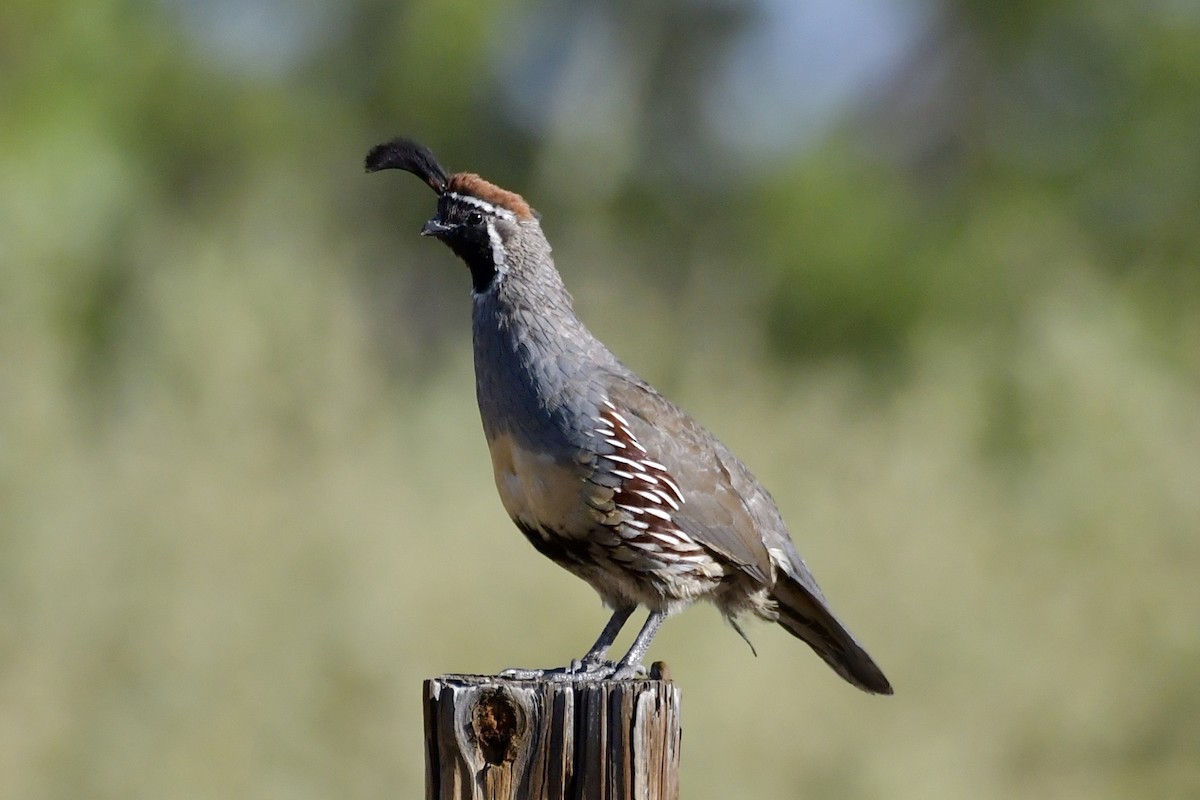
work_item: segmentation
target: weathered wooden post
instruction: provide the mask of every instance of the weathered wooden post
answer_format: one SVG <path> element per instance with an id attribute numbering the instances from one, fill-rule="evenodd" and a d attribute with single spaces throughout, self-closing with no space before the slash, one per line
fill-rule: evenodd
<path id="1" fill-rule="evenodd" d="M 496 676 L 448 675 L 424 681 L 424 716 L 427 800 L 677 800 L 680 737 L 680 692 L 656 663 L 649 679 L 622 680 L 538 681 L 514 680 Z"/>

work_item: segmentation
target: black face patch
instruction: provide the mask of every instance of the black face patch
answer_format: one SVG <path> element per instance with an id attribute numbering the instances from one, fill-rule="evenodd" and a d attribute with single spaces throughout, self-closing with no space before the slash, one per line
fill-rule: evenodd
<path id="1" fill-rule="evenodd" d="M 485 209 L 446 193 L 439 200 L 436 221 L 448 228 L 437 236 L 469 267 L 474 293 L 487 291 L 499 271 L 488 228 L 490 213 Z"/>

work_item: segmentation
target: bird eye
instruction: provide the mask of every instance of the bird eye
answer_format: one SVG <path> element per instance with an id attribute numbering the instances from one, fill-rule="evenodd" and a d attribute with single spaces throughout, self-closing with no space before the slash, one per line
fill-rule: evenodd
<path id="1" fill-rule="evenodd" d="M 466 216 L 466 224 L 470 226 L 477 226 L 483 223 L 483 215 L 477 211 L 471 211 Z"/>

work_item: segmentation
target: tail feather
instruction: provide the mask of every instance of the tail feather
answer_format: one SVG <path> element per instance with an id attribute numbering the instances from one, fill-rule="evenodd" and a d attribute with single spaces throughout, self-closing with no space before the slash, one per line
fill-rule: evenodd
<path id="1" fill-rule="evenodd" d="M 820 595 L 816 595 L 781 569 L 773 594 L 779 613 L 778 623 L 791 634 L 804 641 L 831 667 L 848 682 L 869 693 L 891 695 L 893 691 L 889 681 L 867 652 L 831 612 Z"/>

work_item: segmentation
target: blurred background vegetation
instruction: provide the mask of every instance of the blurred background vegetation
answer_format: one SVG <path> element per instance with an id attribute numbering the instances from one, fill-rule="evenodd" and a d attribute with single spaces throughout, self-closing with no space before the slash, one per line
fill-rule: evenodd
<path id="1" fill-rule="evenodd" d="M 661 0 L 651 3 L 316 0 L 6 0 L 0 13 L 0 790 L 3 798 L 374 798 L 421 796 L 420 679 L 440 673 L 562 663 L 588 645 L 607 616 L 587 587 L 541 559 L 511 527 L 494 495 L 470 379 L 468 276 L 444 248 L 415 236 L 434 198 L 410 176 L 362 174 L 365 150 L 399 132 L 425 140 L 449 168 L 475 170 L 525 194 L 538 209 L 582 316 L 627 362 L 711 426 L 769 485 L 828 595 L 888 671 L 898 695 L 871 699 L 845 686 L 805 648 L 776 629 L 753 627 L 757 660 L 707 607 L 668 623 L 650 656 L 669 660 L 685 700 L 685 798 L 1159 798 L 1200 796 L 1200 140 L 1200 7 L 1187 0 L 986 3 L 975 0 Z"/>

